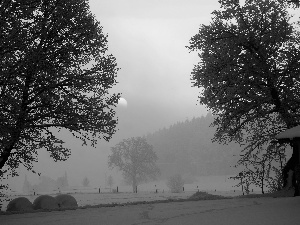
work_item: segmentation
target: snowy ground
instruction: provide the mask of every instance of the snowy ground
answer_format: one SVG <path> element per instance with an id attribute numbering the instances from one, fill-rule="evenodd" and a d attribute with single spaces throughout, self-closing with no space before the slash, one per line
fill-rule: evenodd
<path id="1" fill-rule="evenodd" d="M 150 201 L 172 199 L 182 199 L 187 198 L 199 190 L 200 191 L 204 191 L 211 194 L 226 196 L 233 196 L 242 195 L 241 190 L 232 186 L 237 183 L 228 177 L 230 176 L 212 176 L 208 177 L 202 177 L 198 178 L 198 181 L 191 184 L 184 184 L 184 192 L 180 193 L 170 193 L 166 185 L 166 181 L 159 181 L 138 185 L 138 193 L 132 193 L 132 188 L 129 186 L 118 186 L 119 193 L 110 193 L 111 189 L 100 188 L 100 194 L 98 186 L 93 188 L 71 187 L 67 190 L 65 190 L 61 193 L 70 193 L 77 201 L 79 206 L 94 205 L 116 203 L 122 203 L 142 201 Z M 38 193 L 35 195 L 24 195 L 21 193 L 8 193 L 6 198 L 2 198 L 2 200 L 8 200 L 23 196 L 27 198 L 32 202 L 41 194 L 50 194 L 48 195 L 57 196 L 58 192 L 53 193 Z M 8 201 L 2 203 L 2 211 L 6 211 Z M 259 193 L 259 190 L 255 189 L 253 193 Z"/>
<path id="2" fill-rule="evenodd" d="M 79 206 L 85 206 L 89 205 L 95 207 L 84 207 L 74 210 L 43 212 L 26 213 L 22 214 L 0 215 L 0 225 L 19 225 L 23 224 L 38 225 L 78 225 L 82 224 L 87 225 L 138 225 L 142 224 L 147 225 L 192 225 L 196 224 L 207 225 L 217 225 L 221 224 L 228 225 L 253 225 L 268 225 L 299 224 L 300 218 L 300 197 L 272 198 L 268 197 L 262 198 L 238 198 L 218 200 L 186 201 L 158 203 L 154 200 L 179 199 L 186 199 L 199 190 L 200 191 L 205 191 L 211 194 L 227 196 L 236 196 L 242 194 L 241 190 L 232 187 L 232 183 L 225 180 L 215 179 L 215 183 L 208 180 L 192 184 L 184 185 L 185 191 L 177 194 L 168 192 L 164 182 L 141 185 L 138 188 L 138 193 L 131 193 L 131 187 L 119 186 L 119 193 L 108 193 L 107 189 L 102 189 L 100 194 L 98 188 L 92 188 L 86 189 L 74 188 L 71 194 L 77 201 Z M 136 202 L 142 202 L 146 201 L 142 204 L 133 205 L 117 205 L 113 207 L 98 206 L 102 204 Z M 32 202 L 40 195 L 27 195 L 26 197 Z M 14 198 L 20 196 L 15 193 L 7 196 L 7 198 Z M 58 193 L 38 193 L 41 194 L 50 194 L 55 196 Z M 254 193 L 260 192 L 256 189 Z M 6 206 L 2 208 L 5 210 Z"/>
<path id="3" fill-rule="evenodd" d="M 45 225 L 100 225 L 161 225 L 192 225 L 196 224 L 207 225 L 276 225 L 299 224 L 300 218 L 300 197 L 288 197 L 286 198 L 241 198 L 217 200 L 190 201 L 163 203 L 150 203 L 144 204 L 109 207 L 102 207 L 72 210 L 20 214 L 6 215 L 0 215 L 0 225 L 19 225 L 23 224 L 38 225 L 42 224 Z"/>
<path id="4" fill-rule="evenodd" d="M 180 193 L 171 193 L 167 191 L 163 192 L 151 192 L 141 191 L 137 193 L 124 192 L 116 193 L 71 193 L 72 196 L 77 200 L 78 206 L 88 206 L 88 205 L 92 206 L 101 204 L 124 203 L 132 202 L 149 201 L 161 200 L 174 199 L 186 199 L 196 192 L 194 191 L 187 191 Z M 242 195 L 240 191 L 233 192 L 224 192 L 206 191 L 209 193 L 217 195 L 230 196 Z M 17 197 L 24 197 L 28 198 L 32 202 L 40 195 L 19 195 L 17 196 L 10 196 L 6 199 L 13 199 Z M 2 203 L 2 211 L 6 211 L 6 206 L 7 208 L 8 201 Z M 52 196 L 56 196 L 58 194 L 49 194 Z"/>

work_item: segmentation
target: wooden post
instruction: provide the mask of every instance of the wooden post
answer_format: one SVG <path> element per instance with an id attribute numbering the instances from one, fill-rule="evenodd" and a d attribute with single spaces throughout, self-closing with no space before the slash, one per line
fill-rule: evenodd
<path id="1" fill-rule="evenodd" d="M 240 172 L 239 175 L 241 180 L 242 192 L 243 196 L 244 195 L 243 184 L 243 174 L 244 176 L 243 172 Z"/>

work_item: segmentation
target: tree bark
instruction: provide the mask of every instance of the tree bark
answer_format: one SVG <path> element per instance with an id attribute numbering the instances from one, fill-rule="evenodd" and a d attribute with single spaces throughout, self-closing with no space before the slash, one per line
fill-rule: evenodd
<path id="1" fill-rule="evenodd" d="M 3 172 L 2 169 L 3 168 L 5 164 L 8 160 L 11 154 L 11 152 L 15 146 L 15 145 L 18 141 L 20 136 L 21 131 L 22 130 L 18 128 L 15 132 L 12 133 L 12 136 L 8 142 L 8 143 L 4 148 L 1 154 L 0 155 L 0 176 L 1 176 Z"/>

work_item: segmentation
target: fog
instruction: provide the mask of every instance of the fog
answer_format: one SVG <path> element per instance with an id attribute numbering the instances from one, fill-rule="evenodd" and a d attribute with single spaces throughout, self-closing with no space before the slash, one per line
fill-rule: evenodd
<path id="1" fill-rule="evenodd" d="M 100 187 L 105 185 L 105 177 L 111 174 L 115 177 L 115 184 L 122 183 L 120 174 L 107 168 L 107 162 L 111 147 L 123 139 L 130 137 L 141 136 L 184 120 L 206 115 L 206 109 L 197 102 L 199 89 L 191 87 L 190 74 L 198 59 L 197 52 L 190 53 L 186 47 L 189 43 L 189 39 L 196 34 L 201 24 L 209 22 L 211 17 L 210 13 L 219 7 L 217 0 L 97 0 L 90 0 L 91 10 L 103 27 L 104 32 L 108 34 L 109 53 L 115 56 L 120 70 L 117 79 L 118 83 L 110 92 L 120 92 L 122 97 L 126 99 L 128 103 L 127 107 L 119 105 L 116 109 L 116 115 L 119 119 L 118 130 L 110 142 L 100 140 L 96 147 L 82 146 L 80 141 L 75 139 L 69 133 L 64 131 L 58 134 L 63 139 L 68 147 L 72 150 L 72 154 L 68 160 L 63 162 L 54 162 L 45 151 L 40 150 L 38 163 L 34 164 L 34 169 L 43 176 L 48 176 L 55 179 L 67 173 L 69 185 L 74 186 L 80 185 L 84 177 L 88 177 L 90 181 L 90 186 Z M 26 171 L 21 166 L 19 170 L 20 176 L 16 178 L 10 179 L 11 188 L 20 191 L 26 175 L 29 182 L 36 185 L 39 181 L 39 176 Z"/>

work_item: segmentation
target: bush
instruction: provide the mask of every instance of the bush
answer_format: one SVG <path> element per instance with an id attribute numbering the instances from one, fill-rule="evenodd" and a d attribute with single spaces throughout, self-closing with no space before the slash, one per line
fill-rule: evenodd
<path id="1" fill-rule="evenodd" d="M 27 198 L 23 197 L 18 197 L 9 202 L 8 206 L 7 204 L 7 210 L 5 211 L 32 211 L 33 209 L 33 205 Z"/>
<path id="2" fill-rule="evenodd" d="M 42 195 L 40 196 L 34 200 L 33 205 L 33 207 L 35 210 L 40 209 L 58 209 L 59 207 L 57 200 L 53 197 L 48 195 Z"/>
<path id="3" fill-rule="evenodd" d="M 179 174 L 177 174 L 172 176 L 168 179 L 167 184 L 167 186 L 173 194 L 174 193 L 179 193 L 183 191 L 184 181 L 181 175 Z"/>
<path id="4" fill-rule="evenodd" d="M 189 199 L 194 200 L 213 200 L 224 199 L 228 199 L 228 197 L 221 196 L 219 195 L 215 195 L 209 194 L 205 192 L 197 192 L 190 197 L 189 198 Z"/>
<path id="5" fill-rule="evenodd" d="M 62 194 L 55 197 L 56 201 L 57 200 L 59 207 L 63 209 L 70 208 L 77 208 L 78 206 L 76 199 L 72 196 L 67 194 Z"/>

